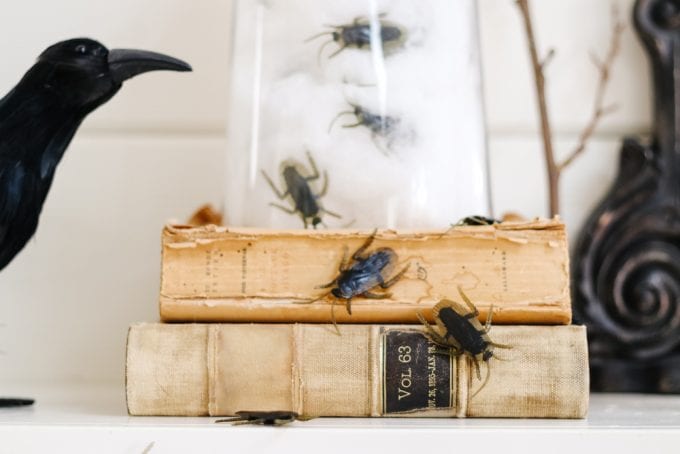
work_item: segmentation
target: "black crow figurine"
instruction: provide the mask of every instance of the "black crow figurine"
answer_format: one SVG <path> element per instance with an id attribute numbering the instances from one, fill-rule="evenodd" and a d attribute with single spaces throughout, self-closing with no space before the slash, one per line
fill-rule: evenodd
<path id="1" fill-rule="evenodd" d="M 161 54 L 139 50 L 117 49 L 109 50 L 97 41 L 81 38 L 57 43 L 46 49 L 17 85 L 0 102 L 0 271 L 10 263 L 36 231 L 42 207 L 50 188 L 56 168 L 78 128 L 87 115 L 114 96 L 126 80 L 144 72 L 159 70 L 190 71 L 191 67 L 183 61 Z M 25 403 L 29 401 L 0 399 L 0 406 Z"/>

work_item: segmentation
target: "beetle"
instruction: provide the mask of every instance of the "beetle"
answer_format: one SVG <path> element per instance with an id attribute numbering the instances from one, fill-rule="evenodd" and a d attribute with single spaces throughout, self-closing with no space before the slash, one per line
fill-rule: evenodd
<path id="1" fill-rule="evenodd" d="M 396 266 L 398 261 L 398 256 L 394 250 L 386 247 L 378 248 L 373 252 L 365 253 L 375 239 L 377 232 L 377 228 L 356 251 L 350 257 L 346 246 L 339 267 L 339 274 L 330 282 L 315 288 L 331 288 L 330 291 L 313 300 L 302 303 L 312 303 L 331 295 L 336 299 L 344 299 L 347 311 L 351 316 L 351 299 L 358 296 L 373 299 L 385 299 L 391 297 L 391 293 L 375 293 L 371 290 L 378 288 L 387 289 L 396 283 L 406 272 L 411 264 L 408 264 L 394 276 L 389 277 Z M 331 316 L 333 325 L 337 328 L 334 311 L 335 302 L 331 306 Z"/>
<path id="2" fill-rule="evenodd" d="M 425 328 L 426 335 L 436 344 L 446 349 L 438 352 L 456 356 L 465 355 L 472 361 L 475 367 L 477 379 L 481 381 L 481 376 L 479 363 L 484 362 L 487 366 L 487 375 L 485 381 L 471 397 L 475 396 L 488 382 L 490 375 L 488 363 L 494 355 L 494 348 L 511 349 L 511 346 L 494 342 L 490 339 L 488 334 L 491 328 L 493 306 L 489 310 L 485 325 L 482 326 L 478 319 L 479 314 L 478 310 L 459 286 L 458 290 L 466 306 L 451 300 L 444 299 L 434 306 L 433 313 L 439 332 L 430 325 L 421 313 L 417 313 L 418 318 Z"/>
<path id="3" fill-rule="evenodd" d="M 233 425 L 256 424 L 280 426 L 294 421 L 299 419 L 298 413 L 291 411 L 236 411 L 236 416 L 222 419 L 215 420 L 215 423 L 223 423 L 227 422 Z"/>
<path id="4" fill-rule="evenodd" d="M 365 49 L 370 49 L 372 38 L 371 28 L 372 24 L 370 20 L 364 17 L 356 17 L 352 23 L 340 25 L 328 25 L 334 30 L 319 33 L 308 38 L 305 42 L 309 42 L 326 35 L 330 35 L 332 39 L 322 44 L 318 51 L 317 60 L 320 61 L 324 48 L 328 45 L 334 42 L 340 47 L 327 58 L 333 58 L 347 48 Z M 388 55 L 404 44 L 407 38 L 407 33 L 405 28 L 393 22 L 382 20 L 386 16 L 385 12 L 378 15 L 378 23 L 380 27 L 379 37 L 382 44 L 383 52 Z"/>
<path id="5" fill-rule="evenodd" d="M 387 154 L 383 147 L 375 140 L 380 137 L 386 140 L 386 146 L 388 149 L 392 148 L 393 143 L 396 138 L 396 134 L 400 126 L 401 122 L 400 118 L 391 116 L 376 114 L 357 104 L 349 102 L 349 106 L 353 109 L 339 112 L 330 123 L 328 131 L 330 133 L 334 125 L 338 119 L 345 115 L 353 115 L 355 118 L 355 123 L 345 124 L 341 126 L 344 128 L 353 128 L 362 126 L 368 129 L 371 133 L 371 137 L 378 147 L 383 153 Z"/>
<path id="6" fill-rule="evenodd" d="M 275 203 L 270 203 L 271 206 L 278 208 L 290 214 L 299 214 L 306 229 L 310 222 L 315 230 L 319 223 L 323 223 L 320 215 L 324 213 L 337 218 L 341 218 L 340 215 L 324 208 L 322 208 L 318 200 L 326 194 L 328 187 L 328 178 L 326 170 L 323 173 L 324 180 L 322 189 L 318 194 L 314 194 L 310 186 L 309 182 L 319 179 L 320 175 L 315 163 L 310 152 L 306 152 L 312 172 L 311 176 L 305 176 L 300 172 L 307 173 L 303 166 L 293 161 L 287 161 L 282 164 L 282 174 L 285 186 L 285 191 L 280 191 L 273 182 L 264 170 L 261 171 L 263 176 L 279 199 L 282 200 L 290 196 L 294 205 L 293 210 L 282 205 Z"/>
<path id="7" fill-rule="evenodd" d="M 478 215 L 471 215 L 473 216 L 468 216 L 461 219 L 454 225 L 459 226 L 469 226 L 488 225 L 492 225 L 501 223 L 502 221 L 492 218 L 484 216 Z"/>
<path id="8" fill-rule="evenodd" d="M 441 236 L 445 235 L 452 231 L 455 227 L 464 226 L 488 226 L 498 224 L 500 224 L 502 221 L 493 218 L 487 217 L 480 215 L 473 215 L 462 218 L 454 224 L 450 224 L 450 226 Z"/>

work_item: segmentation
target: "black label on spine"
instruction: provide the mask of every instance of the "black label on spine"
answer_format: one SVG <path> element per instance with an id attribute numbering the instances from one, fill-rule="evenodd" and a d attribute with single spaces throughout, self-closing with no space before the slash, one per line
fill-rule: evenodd
<path id="1" fill-rule="evenodd" d="M 452 367 L 453 361 L 451 356 L 434 352 L 438 347 L 423 334 L 415 331 L 397 330 L 388 330 L 384 332 L 383 347 L 383 410 L 385 414 L 427 409 L 444 408 L 449 408 L 453 406 L 452 397 Z"/>

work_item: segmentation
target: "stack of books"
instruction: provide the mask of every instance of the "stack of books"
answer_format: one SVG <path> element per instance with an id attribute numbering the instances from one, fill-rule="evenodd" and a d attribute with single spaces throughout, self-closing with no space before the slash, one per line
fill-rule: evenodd
<path id="1" fill-rule="evenodd" d="M 564 224 L 555 219 L 476 226 L 457 226 L 445 231 L 396 232 L 391 230 L 376 231 L 373 242 L 361 253 L 364 258 L 389 248 L 391 276 L 406 270 L 388 289 L 371 288 L 371 298 L 357 296 L 351 299 L 351 315 L 345 301 L 330 293 L 339 274 L 353 264 L 352 256 L 372 234 L 354 230 L 280 231 L 245 228 L 168 226 L 163 230 L 160 301 L 161 323 L 142 323 L 131 326 L 128 337 L 126 377 L 128 410 L 131 415 L 232 415 L 239 411 L 292 411 L 307 417 L 328 416 L 544 417 L 557 418 L 584 418 L 588 405 L 588 367 L 585 328 L 571 325 L 571 308 L 568 249 Z M 469 355 L 449 355 L 429 336 L 418 315 L 434 323 L 433 307 L 444 298 L 462 302 L 460 288 L 475 305 L 483 324 L 490 310 L 494 317 L 486 339 L 512 348 L 494 350 L 491 344 L 478 373 Z"/>

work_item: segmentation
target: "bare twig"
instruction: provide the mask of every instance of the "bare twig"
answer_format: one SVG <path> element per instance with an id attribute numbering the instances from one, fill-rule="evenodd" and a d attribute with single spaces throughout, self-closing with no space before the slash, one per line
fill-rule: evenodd
<path id="1" fill-rule="evenodd" d="M 559 214 L 559 183 L 561 172 L 575 160 L 586 148 L 588 142 L 602 117 L 614 110 L 617 106 L 604 106 L 604 97 L 606 88 L 610 78 L 611 69 L 620 48 L 620 40 L 624 27 L 616 7 L 612 7 L 612 35 L 609 49 L 603 62 L 591 53 L 591 57 L 600 74 L 595 96 L 593 114 L 581 133 L 576 147 L 563 162 L 557 163 L 555 158 L 546 98 L 544 69 L 551 60 L 555 53 L 553 49 L 549 50 L 544 59 L 539 60 L 537 46 L 530 15 L 529 0 L 516 0 L 525 28 L 535 83 L 541 128 L 541 134 L 546 162 L 549 193 L 549 209 L 551 217 Z"/>
<path id="2" fill-rule="evenodd" d="M 547 66 L 552 60 L 556 53 L 555 49 L 551 48 L 540 64 L 541 70 L 544 71 Z"/>
<path id="3" fill-rule="evenodd" d="M 549 52 L 543 62 L 539 60 L 537 47 L 530 15 L 528 0 L 516 0 L 522 16 L 528 41 L 531 61 L 533 69 L 541 126 L 541 132 L 547 167 L 549 193 L 549 200 L 551 216 L 559 212 L 558 184 L 559 180 L 559 171 L 555 161 L 552 140 L 551 126 L 550 125 L 545 92 L 545 80 L 543 72 L 544 65 L 549 61 L 554 52 Z"/>
<path id="4" fill-rule="evenodd" d="M 621 20 L 617 6 L 612 5 L 612 29 L 609 48 L 604 61 L 601 61 L 598 57 L 591 53 L 591 58 L 599 73 L 599 78 L 594 101 L 592 116 L 580 134 L 578 143 L 565 160 L 558 165 L 558 169 L 560 172 L 574 161 L 586 148 L 588 142 L 603 117 L 617 109 L 617 105 L 604 106 L 604 99 L 607 86 L 610 79 L 612 66 L 620 50 L 621 36 L 625 26 Z"/>

